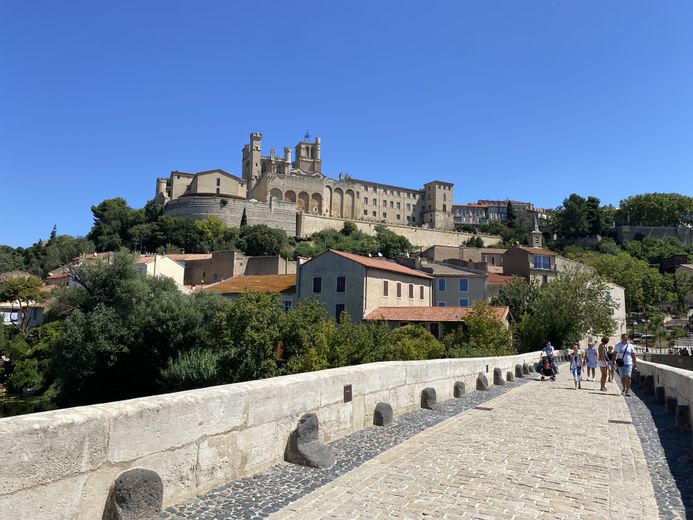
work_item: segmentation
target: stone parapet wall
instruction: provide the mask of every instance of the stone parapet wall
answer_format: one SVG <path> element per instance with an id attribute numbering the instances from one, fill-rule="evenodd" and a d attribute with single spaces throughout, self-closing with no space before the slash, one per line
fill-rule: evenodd
<path id="1" fill-rule="evenodd" d="M 665 393 L 667 397 L 676 397 L 678 405 L 686 405 L 690 406 L 693 402 L 693 371 L 661 364 L 640 360 L 638 360 L 637 366 L 642 376 L 653 376 L 654 380 L 654 387 L 664 387 Z"/>
<path id="2" fill-rule="evenodd" d="M 296 229 L 296 216 L 295 203 L 282 202 L 274 200 L 269 203 L 247 200 L 210 196 L 186 196 L 168 202 L 163 211 L 168 216 L 190 218 L 196 220 L 201 220 L 213 215 L 218 217 L 231 227 L 239 227 L 244 209 L 246 214 L 249 225 L 264 224 L 272 228 L 284 230 L 290 236 L 294 236 Z"/>
<path id="3" fill-rule="evenodd" d="M 400 226 L 389 224 L 383 224 L 390 230 L 399 235 L 406 237 L 414 246 L 423 249 L 436 245 L 458 247 L 474 236 L 473 234 L 410 226 Z M 314 233 L 327 229 L 341 229 L 347 219 L 305 214 L 297 215 L 296 237 L 307 238 Z M 375 234 L 375 227 L 380 223 L 353 220 L 359 230 L 369 234 Z M 475 235 L 481 237 L 486 247 L 501 242 L 501 237 L 490 235 Z"/>
<path id="4" fill-rule="evenodd" d="M 477 374 L 484 373 L 492 385 L 494 368 L 500 368 L 504 376 L 518 364 L 538 361 L 539 352 L 505 357 L 374 363 L 109 403 L 0 419 L 0 438 L 4 442 L 0 470 L 0 518 L 18 520 L 92 519 L 101 517 L 114 480 L 123 472 L 133 468 L 144 468 L 157 472 L 163 480 L 165 507 L 237 478 L 249 475 L 281 461 L 290 433 L 303 413 L 314 412 L 319 417 L 321 441 L 329 442 L 372 425 L 377 402 L 388 402 L 396 415 L 419 407 L 422 389 L 435 387 L 439 401 L 452 398 L 455 381 L 464 381 L 468 392 L 475 390 Z M 351 385 L 353 400 L 344 403 L 345 385 Z"/>

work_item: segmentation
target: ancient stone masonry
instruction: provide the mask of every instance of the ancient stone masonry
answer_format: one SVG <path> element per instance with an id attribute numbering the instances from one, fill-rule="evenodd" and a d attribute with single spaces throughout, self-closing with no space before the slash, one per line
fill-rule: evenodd
<path id="1" fill-rule="evenodd" d="M 320 138 L 310 139 L 309 135 L 295 145 L 292 161 L 292 148 L 284 147 L 283 156 L 275 155 L 273 147 L 268 155 L 262 156 L 262 133 L 251 133 L 249 143 L 242 149 L 242 178 L 219 169 L 195 173 L 173 171 L 168 178 L 156 179 L 156 200 L 165 206 L 165 214 L 195 218 L 217 215 L 231 225 L 238 225 L 243 209 L 248 209 L 248 224 L 264 223 L 294 233 L 297 213 L 386 224 L 444 230 L 454 230 L 454 221 L 452 213 L 453 183 L 433 180 L 418 188 L 409 188 L 356 179 L 345 173 L 339 173 L 336 179 L 328 177 L 323 173 Z M 249 201 L 258 205 L 248 207 Z"/>

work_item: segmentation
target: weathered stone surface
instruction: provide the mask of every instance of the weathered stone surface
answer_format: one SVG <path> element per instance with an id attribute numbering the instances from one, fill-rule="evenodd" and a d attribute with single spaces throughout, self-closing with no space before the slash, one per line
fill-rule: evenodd
<path id="1" fill-rule="evenodd" d="M 392 423 L 393 419 L 393 410 L 391 405 L 387 403 L 383 402 L 379 402 L 376 406 L 374 411 L 373 424 L 376 426 L 386 426 Z"/>
<path id="2" fill-rule="evenodd" d="M 520 378 L 524 377 L 524 375 L 523 368 L 521 364 L 516 364 L 515 367 L 515 377 Z"/>
<path id="3" fill-rule="evenodd" d="M 662 386 L 657 386 L 655 389 L 655 395 L 656 401 L 657 403 L 664 404 L 665 400 L 665 388 Z"/>
<path id="4" fill-rule="evenodd" d="M 668 414 L 675 414 L 678 403 L 677 397 L 671 396 L 667 396 L 665 399 L 665 408 Z"/>
<path id="5" fill-rule="evenodd" d="M 523 374 L 528 375 L 530 371 L 529 370 L 529 366 L 527 363 L 523 363 L 522 366 L 522 370 Z"/>
<path id="6" fill-rule="evenodd" d="M 429 387 L 422 390 L 421 395 L 421 408 L 428 409 L 432 409 L 436 402 L 437 401 L 435 388 Z"/>
<path id="7" fill-rule="evenodd" d="M 161 512 L 163 500 L 163 484 L 159 475 L 153 471 L 141 468 L 137 468 L 122 473 L 116 480 L 107 502 L 103 520 L 141 520 L 150 518 Z"/>
<path id="8" fill-rule="evenodd" d="M 493 373 L 493 381 L 494 385 L 501 386 L 505 385 L 505 380 L 503 379 L 502 372 L 500 368 L 494 368 Z"/>
<path id="9" fill-rule="evenodd" d="M 653 395 L 654 395 L 655 389 L 654 375 L 647 375 L 644 382 L 643 386 L 643 390 L 646 394 Z"/>
<path id="10" fill-rule="evenodd" d="M 290 434 L 285 453 L 285 459 L 287 462 L 310 467 L 325 469 L 332 467 L 335 462 L 331 449 L 320 441 L 318 435 L 319 422 L 316 414 L 309 413 L 302 416 L 298 423 L 298 427 Z"/>
<path id="11" fill-rule="evenodd" d="M 486 376 L 483 372 L 480 372 L 477 377 L 476 384 L 476 389 L 479 391 L 485 391 L 489 390 L 489 385 L 488 380 Z"/>
<path id="12" fill-rule="evenodd" d="M 466 393 L 466 386 L 464 382 L 462 381 L 456 381 L 454 384 L 453 394 L 455 398 L 459 398 L 465 395 Z"/>
<path id="13" fill-rule="evenodd" d="M 690 429 L 690 413 L 688 405 L 677 405 L 675 419 L 675 427 L 679 430 L 686 431 Z"/>

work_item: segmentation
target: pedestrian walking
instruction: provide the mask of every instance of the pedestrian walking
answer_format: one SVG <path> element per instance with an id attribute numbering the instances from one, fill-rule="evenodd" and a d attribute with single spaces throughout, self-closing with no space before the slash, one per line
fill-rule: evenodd
<path id="1" fill-rule="evenodd" d="M 612 382 L 614 380 L 615 360 L 615 353 L 612 345 L 608 345 L 607 350 L 608 377 L 608 382 Z"/>
<path id="2" fill-rule="evenodd" d="M 570 369 L 573 376 L 575 389 L 581 389 L 582 369 L 585 363 L 584 354 L 579 348 L 579 344 L 575 344 L 570 355 Z"/>
<path id="3" fill-rule="evenodd" d="M 542 357 L 547 357 L 551 364 L 555 374 L 559 374 L 557 359 L 555 355 L 555 350 L 550 341 L 545 339 L 544 344 L 542 351 Z"/>
<path id="4" fill-rule="evenodd" d="M 594 381 L 596 376 L 596 370 L 598 363 L 598 354 L 593 344 L 590 344 L 586 350 L 585 353 L 587 372 L 587 381 Z"/>
<path id="5" fill-rule="evenodd" d="M 630 397 L 629 389 L 630 391 L 632 372 L 637 368 L 637 362 L 635 350 L 635 346 L 628 341 L 628 334 L 621 334 L 621 342 L 616 345 L 616 360 L 617 370 L 622 382 L 622 395 Z"/>
<path id="6" fill-rule="evenodd" d="M 609 367 L 608 363 L 607 350 L 607 346 L 609 339 L 608 337 L 603 337 L 597 351 L 597 363 L 600 369 L 601 374 L 600 385 L 600 391 L 607 391 L 606 383 Z"/>

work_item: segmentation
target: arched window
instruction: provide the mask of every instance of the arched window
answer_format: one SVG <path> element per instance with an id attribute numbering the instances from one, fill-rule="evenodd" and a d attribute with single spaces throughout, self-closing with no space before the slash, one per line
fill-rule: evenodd
<path id="1" fill-rule="evenodd" d="M 446 204 L 443 204 L 442 208 L 443 212 L 446 212 L 447 211 L 446 206 Z"/>

